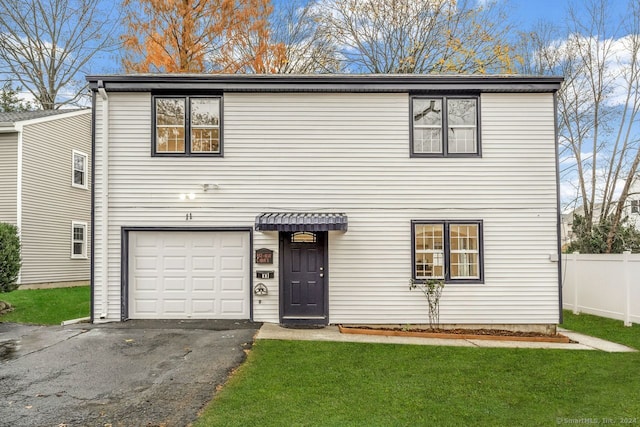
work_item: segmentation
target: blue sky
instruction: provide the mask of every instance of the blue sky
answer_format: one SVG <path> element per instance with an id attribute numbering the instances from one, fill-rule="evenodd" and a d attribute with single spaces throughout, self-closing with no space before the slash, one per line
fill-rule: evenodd
<path id="1" fill-rule="evenodd" d="M 566 17 L 566 13 L 568 6 L 572 4 L 579 7 L 584 2 L 581 0 L 497 0 L 512 10 L 514 19 L 524 26 L 523 30 L 541 20 L 553 22 L 560 25 L 564 24 Z M 626 13 L 626 0 L 608 0 L 608 8 L 615 15 Z"/>
<path id="2" fill-rule="evenodd" d="M 553 22 L 564 19 L 566 7 L 569 2 L 566 0 L 502 0 L 503 3 L 513 10 L 514 16 L 523 26 L 528 26 L 535 23 L 540 20 L 548 20 Z"/>

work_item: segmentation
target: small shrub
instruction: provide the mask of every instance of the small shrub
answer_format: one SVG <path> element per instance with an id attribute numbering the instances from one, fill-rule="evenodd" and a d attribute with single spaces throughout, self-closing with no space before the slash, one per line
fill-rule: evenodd
<path id="1" fill-rule="evenodd" d="M 13 291 L 18 287 L 17 282 L 18 276 L 21 266 L 21 245 L 17 227 L 7 223 L 0 223 L 0 293 Z"/>
<path id="2" fill-rule="evenodd" d="M 611 217 L 607 217 L 589 227 L 589 223 L 584 216 L 573 214 L 572 232 L 574 239 L 571 243 L 565 250 L 566 253 L 571 253 L 575 251 L 585 254 L 593 254 L 608 253 L 607 246 L 607 239 L 612 226 L 612 221 Z M 610 253 L 622 253 L 627 250 L 637 253 L 640 249 L 640 232 L 629 221 L 629 217 L 623 218 L 614 235 L 612 247 Z"/>
<path id="3" fill-rule="evenodd" d="M 431 329 L 439 329 L 439 313 L 440 315 L 439 304 L 444 286 L 444 280 L 434 280 L 432 279 L 424 281 L 417 281 L 411 278 L 409 288 L 410 290 L 419 289 L 424 295 L 427 300 L 428 307 L 429 323 Z"/>

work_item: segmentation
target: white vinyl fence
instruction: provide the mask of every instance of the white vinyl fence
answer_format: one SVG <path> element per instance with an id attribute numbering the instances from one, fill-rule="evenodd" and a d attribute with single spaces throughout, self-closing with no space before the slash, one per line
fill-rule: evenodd
<path id="1" fill-rule="evenodd" d="M 563 254 L 563 307 L 577 313 L 581 312 L 624 321 L 625 325 L 629 326 L 633 323 L 640 323 L 640 254 Z"/>

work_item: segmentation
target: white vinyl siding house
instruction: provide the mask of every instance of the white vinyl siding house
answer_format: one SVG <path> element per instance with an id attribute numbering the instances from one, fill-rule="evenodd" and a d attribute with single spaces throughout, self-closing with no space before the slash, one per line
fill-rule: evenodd
<path id="1" fill-rule="evenodd" d="M 19 227 L 22 247 L 22 267 L 19 279 L 20 285 L 51 284 L 85 284 L 90 280 L 89 236 L 85 234 L 84 257 L 72 256 L 73 238 L 72 221 L 84 223 L 88 234 L 91 215 L 90 166 L 89 155 L 91 148 L 91 110 L 80 110 L 65 110 L 0 113 L 0 221 L 11 222 Z M 79 152 L 84 159 L 84 185 L 74 185 L 75 161 Z"/>
<path id="2" fill-rule="evenodd" d="M 240 233 L 251 241 L 240 275 L 251 284 L 244 296 L 251 310 L 238 316 L 264 322 L 286 322 L 283 288 L 294 302 L 299 288 L 285 288 L 283 266 L 294 270 L 285 259 L 299 249 L 283 227 L 272 231 L 256 226 L 256 218 L 263 213 L 313 213 L 318 219 L 334 213 L 348 219 L 348 230 L 325 232 L 326 253 L 318 274 L 326 287 L 326 323 L 427 323 L 425 297 L 408 289 L 415 270 L 414 223 L 436 223 L 475 226 L 482 248 L 452 248 L 456 259 L 475 259 L 477 265 L 458 269 L 458 278 L 446 284 L 441 302 L 441 323 L 455 324 L 553 325 L 559 323 L 558 214 L 554 97 L 560 78 L 509 78 L 402 76 L 275 77 L 267 82 L 245 76 L 211 78 L 202 76 L 108 76 L 88 78 L 95 92 L 95 166 L 93 271 L 94 321 L 111 321 L 131 318 L 134 311 L 129 293 L 138 286 L 131 267 L 132 234 L 177 232 Z M 154 87 L 170 88 L 174 96 L 184 85 L 184 93 L 221 96 L 223 154 L 219 157 L 154 157 Z M 412 157 L 412 96 L 468 91 L 478 108 L 477 142 L 482 148 L 473 156 Z M 256 264 L 254 252 L 259 249 L 273 250 L 273 264 Z M 250 290 L 261 282 L 268 290 L 268 295 L 254 295 Z M 158 272 L 164 259 L 147 260 Z M 257 271 L 272 271 L 274 277 L 256 278 Z M 180 315 L 158 312 L 155 316 L 172 318 Z M 220 317 L 215 311 L 200 316 Z M 152 292 L 162 294 L 159 284 Z M 188 309 L 182 316 L 193 317 Z"/>

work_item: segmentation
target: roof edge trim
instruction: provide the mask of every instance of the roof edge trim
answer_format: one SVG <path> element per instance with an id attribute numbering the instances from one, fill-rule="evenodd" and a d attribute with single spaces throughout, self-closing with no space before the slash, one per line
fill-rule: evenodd
<path id="1" fill-rule="evenodd" d="M 463 90 L 472 90 L 502 92 L 553 92 L 559 89 L 564 78 L 556 76 L 490 75 L 385 75 L 262 75 L 178 74 L 144 74 L 120 75 L 86 76 L 91 89 L 96 90 L 102 84 L 107 91 L 144 91 L 177 89 L 190 90 L 210 90 L 268 92 L 287 91 L 330 92 L 397 92 Z"/>

